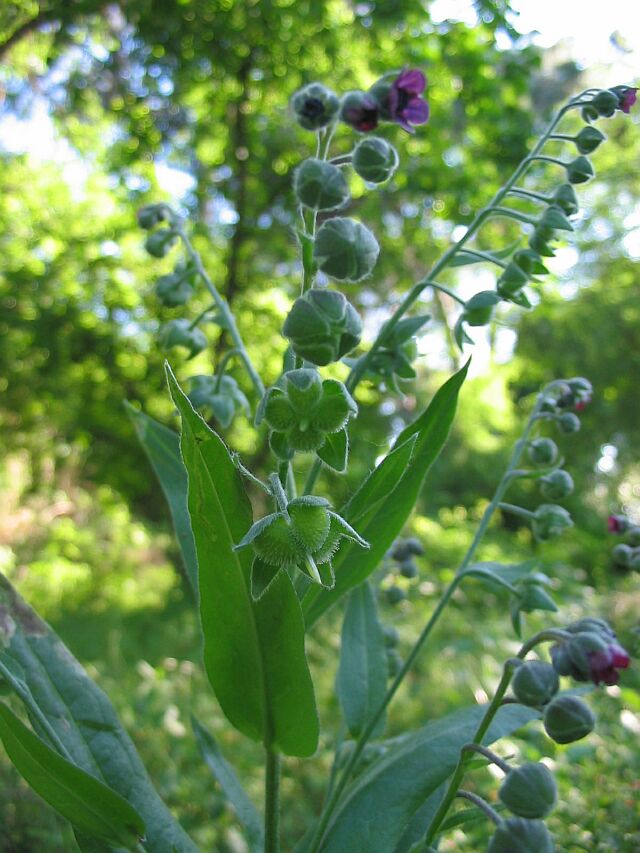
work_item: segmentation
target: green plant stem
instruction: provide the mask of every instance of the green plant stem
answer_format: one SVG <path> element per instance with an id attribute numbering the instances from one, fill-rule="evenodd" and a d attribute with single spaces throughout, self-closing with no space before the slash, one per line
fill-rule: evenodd
<path id="1" fill-rule="evenodd" d="M 281 761 L 280 754 L 269 746 L 266 750 L 265 779 L 265 821 L 264 825 L 265 853 L 279 853 L 280 847 L 279 841 L 280 775 L 280 767 Z"/>
<path id="2" fill-rule="evenodd" d="M 220 389 L 225 370 L 228 363 L 231 359 L 237 355 L 242 356 L 242 353 L 237 348 L 233 348 L 225 353 L 217 368 L 216 375 L 216 382 L 214 388 L 214 393 L 218 393 Z"/>
<path id="3" fill-rule="evenodd" d="M 496 825 L 500 825 L 501 819 L 498 814 L 483 798 L 472 792 L 464 790 L 459 790 L 456 795 L 459 798 L 465 799 L 472 803 L 482 810 Z"/>
<path id="4" fill-rule="evenodd" d="M 469 743 L 462 747 L 462 751 L 470 751 L 482 755 L 489 761 L 495 765 L 506 774 L 510 773 L 511 768 L 509 764 L 503 759 L 497 755 L 491 750 L 477 743 Z"/>
<path id="5" fill-rule="evenodd" d="M 419 298 L 424 289 L 448 266 L 453 258 L 478 231 L 488 217 L 513 188 L 518 180 L 539 157 L 539 153 L 547 142 L 561 120 L 569 110 L 582 105 L 580 95 L 560 109 L 541 136 L 529 155 L 521 162 L 507 182 L 498 191 L 486 207 L 479 211 L 460 240 L 447 250 L 425 278 L 415 284 L 402 301 L 392 316 L 381 329 L 368 352 L 353 367 L 346 384 L 349 390 L 353 391 L 364 375 L 373 357 L 400 320 Z M 557 162 L 553 158 L 542 158 Z"/>
<path id="6" fill-rule="evenodd" d="M 382 702 L 361 734 L 340 778 L 327 800 L 308 848 L 308 853 L 314 853 L 318 850 L 329 821 L 366 745 L 377 725 L 380 718 L 387 708 L 424 646 L 458 586 L 464 578 L 464 572 L 474 558 L 475 553 L 504 494 L 512 480 L 511 474 L 518 466 L 544 397 L 544 391 L 538 399 L 521 437 L 516 443 L 507 467 L 490 503 L 486 508 L 472 541 L 454 577 L 448 586 L 426 625 L 412 648 L 403 665 L 388 689 Z M 546 391 L 556 383 L 551 383 L 545 390 Z"/>
<path id="7" fill-rule="evenodd" d="M 218 291 L 205 269 L 200 255 L 194 248 L 183 227 L 171 211 L 173 225 L 204 284 L 211 295 L 217 308 L 223 317 L 225 327 L 229 333 L 235 348 L 241 356 L 256 392 L 260 398 L 265 394 L 265 387 L 260 377 L 252 363 L 236 324 L 234 316 L 226 300 Z"/>
<path id="8" fill-rule="evenodd" d="M 501 509 L 526 519 L 530 520 L 534 518 L 535 514 L 532 512 L 516 505 L 504 502 L 500 502 L 499 507 Z"/>
<path id="9" fill-rule="evenodd" d="M 211 303 L 208 307 L 203 310 L 191 323 L 188 328 L 191 330 L 195 328 L 203 319 L 208 313 L 216 307 L 216 303 Z"/>
<path id="10" fill-rule="evenodd" d="M 473 256 L 477 258 L 497 265 L 503 268 L 506 268 L 507 264 L 498 258 L 497 258 L 488 252 L 484 252 L 479 250 L 468 248 L 464 250 L 466 254 Z"/>
<path id="11" fill-rule="evenodd" d="M 510 195 L 514 195 L 548 204 L 549 204 L 553 201 L 552 197 L 523 188 L 519 187 L 514 187 L 509 192 Z"/>

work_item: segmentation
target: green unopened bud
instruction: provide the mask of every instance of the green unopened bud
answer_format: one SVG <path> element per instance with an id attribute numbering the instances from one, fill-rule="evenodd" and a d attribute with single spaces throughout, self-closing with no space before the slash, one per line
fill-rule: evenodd
<path id="1" fill-rule="evenodd" d="M 549 242 L 553 235 L 536 227 L 529 239 L 529 247 L 543 257 L 553 257 L 555 253 L 553 248 Z"/>
<path id="2" fill-rule="evenodd" d="M 573 227 L 560 207 L 555 205 L 550 205 L 545 211 L 539 221 L 538 227 L 542 229 L 574 231 Z"/>
<path id="3" fill-rule="evenodd" d="M 596 128 L 591 126 L 586 126 L 577 135 L 574 140 L 578 151 L 582 154 L 588 154 L 595 150 L 606 138 L 602 132 Z"/>
<path id="4" fill-rule="evenodd" d="M 301 414 L 308 414 L 319 401 L 322 393 L 322 379 L 316 370 L 304 368 L 290 371 L 285 376 L 286 393 L 289 401 L 294 409 Z"/>
<path id="5" fill-rule="evenodd" d="M 566 412 L 559 417 L 557 422 L 561 432 L 565 434 L 571 434 L 579 431 L 581 426 L 580 418 L 572 412 Z"/>
<path id="6" fill-rule="evenodd" d="M 514 817 L 501 822 L 494 834 L 487 849 L 487 853 L 553 853 L 554 849 L 553 839 L 543 821 Z"/>
<path id="7" fill-rule="evenodd" d="M 162 205 L 156 204 L 152 204 L 141 207 L 137 212 L 137 220 L 140 227 L 146 230 L 150 230 L 158 224 L 166 219 L 166 208 Z"/>
<path id="8" fill-rule="evenodd" d="M 166 275 L 160 277 L 156 284 L 155 291 L 158 298 L 165 306 L 174 307 L 185 304 L 189 300 L 193 293 L 194 289 L 192 282 L 182 269 Z"/>
<path id="9" fill-rule="evenodd" d="M 500 296 L 508 299 L 513 295 L 519 292 L 527 283 L 529 279 L 528 271 L 514 259 L 507 266 L 501 274 L 497 281 L 497 290 Z M 531 252 L 532 256 L 537 253 Z"/>
<path id="10" fill-rule="evenodd" d="M 384 640 L 385 646 L 389 648 L 393 648 L 399 644 L 400 638 L 399 633 L 395 627 L 391 625 L 384 625 L 383 628 Z"/>
<path id="11" fill-rule="evenodd" d="M 404 663 L 403 659 L 396 649 L 390 648 L 386 649 L 387 668 L 388 678 L 395 678 L 402 668 Z"/>
<path id="12" fill-rule="evenodd" d="M 204 333 L 196 327 L 190 329 L 190 322 L 185 319 L 177 319 L 169 322 L 161 329 L 159 338 L 160 344 L 163 349 L 170 349 L 176 346 L 182 346 L 189 350 L 189 358 L 193 357 L 206 348 L 208 342 Z"/>
<path id="13" fill-rule="evenodd" d="M 318 83 L 311 83 L 301 89 L 293 95 L 291 103 L 298 122 L 304 129 L 317 130 L 329 124 L 337 114 L 340 104 L 338 97 L 333 91 Z"/>
<path id="14" fill-rule="evenodd" d="M 418 576 L 418 569 L 414 561 L 410 559 L 400 562 L 399 570 L 401 575 L 406 578 L 412 579 Z"/>
<path id="15" fill-rule="evenodd" d="M 380 118 L 388 122 L 391 118 L 390 99 L 390 94 L 394 80 L 397 79 L 397 72 L 388 72 L 376 81 L 368 90 L 368 94 L 373 97 L 378 106 L 380 114 Z"/>
<path id="16" fill-rule="evenodd" d="M 499 294 L 494 291 L 483 291 L 476 294 L 466 302 L 463 317 L 464 322 L 471 326 L 483 326 L 490 322 L 495 306 L 500 300 Z"/>
<path id="17" fill-rule="evenodd" d="M 289 501 L 287 508 L 291 521 L 293 534 L 305 551 L 314 552 L 322 547 L 328 535 L 330 526 L 329 503 L 324 499 L 313 496 L 305 496 Z"/>
<path id="18" fill-rule="evenodd" d="M 628 544 L 617 544 L 612 550 L 612 556 L 616 565 L 626 568 L 630 567 L 631 563 L 634 558 L 634 551 Z"/>
<path id="19" fill-rule="evenodd" d="M 528 275 L 543 275 L 548 273 L 548 269 L 545 267 L 541 257 L 538 253 L 530 249 L 521 249 L 516 251 L 513 257 L 513 261 Z"/>
<path id="20" fill-rule="evenodd" d="M 583 738 L 592 732 L 595 726 L 596 718 L 589 706 L 576 696 L 564 695 L 555 697 L 546 707 L 544 714 L 544 727 L 549 737 L 557 743 L 562 744 L 572 743 Z"/>
<path id="21" fill-rule="evenodd" d="M 530 707 L 537 707 L 547 704 L 559 690 L 559 677 L 552 665 L 543 661 L 526 661 L 516 669 L 511 685 L 514 695 L 520 703 Z"/>
<path id="22" fill-rule="evenodd" d="M 591 163 L 583 154 L 566 165 L 567 178 L 571 184 L 577 184 L 586 182 L 594 176 L 594 171 Z"/>
<path id="23" fill-rule="evenodd" d="M 420 556 L 424 555 L 425 551 L 423 546 L 419 539 L 415 537 L 410 537 L 405 541 L 405 545 L 409 553 L 416 556 Z"/>
<path id="24" fill-rule="evenodd" d="M 304 296 L 297 299 L 285 321 L 282 334 L 288 338 L 295 353 L 302 358 L 317 365 L 322 366 L 338 360 L 358 345 L 362 329 L 362 322 L 357 312 L 344 296 L 339 292 L 312 287 Z"/>
<path id="25" fill-rule="evenodd" d="M 499 791 L 499 797 L 503 804 L 514 814 L 520 817 L 534 819 L 543 819 L 554 809 L 557 799 L 557 787 L 553 775 L 545 765 L 532 762 L 511 770 L 507 775 L 502 784 Z"/>
<path id="26" fill-rule="evenodd" d="M 552 465 L 558 457 L 558 449 L 554 441 L 548 438 L 538 438 L 529 443 L 527 449 L 527 454 L 530 461 L 535 465 L 544 466 Z"/>
<path id="27" fill-rule="evenodd" d="M 326 221 L 317 232 L 314 245 L 314 258 L 320 270 L 337 280 L 355 282 L 360 280 L 371 273 L 376 263 L 379 252 L 379 245 L 373 233 L 361 223 L 353 219 L 342 217 L 335 217 Z"/>
<path id="28" fill-rule="evenodd" d="M 308 208 L 316 210 L 333 210 L 346 204 L 350 197 L 349 189 L 342 170 L 333 164 L 314 158 L 309 158 L 300 165 L 294 174 L 294 191 L 301 204 Z"/>
<path id="29" fill-rule="evenodd" d="M 395 586 L 389 586 L 386 591 L 386 598 L 389 604 L 393 605 L 397 605 L 407 597 L 405 592 L 402 588 Z"/>
<path id="30" fill-rule="evenodd" d="M 546 499 L 553 500 L 560 500 L 570 495 L 574 490 L 574 483 L 572 477 L 567 471 L 561 470 L 556 470 L 545 476 L 539 480 L 541 493 Z"/>
<path id="31" fill-rule="evenodd" d="M 593 122 L 599 118 L 599 114 L 597 109 L 588 103 L 587 105 L 583 106 L 581 110 L 581 116 L 585 122 Z"/>
<path id="32" fill-rule="evenodd" d="M 145 248 L 150 255 L 157 258 L 161 258 L 165 257 L 172 247 L 175 241 L 177 236 L 173 230 L 168 228 L 163 228 L 149 234 L 145 242 Z"/>
<path id="33" fill-rule="evenodd" d="M 369 137 L 360 141 L 353 152 L 352 163 L 355 172 L 366 181 L 377 184 L 382 183 L 390 178 L 398 167 L 399 159 L 396 149 L 384 139 L 379 137 Z"/>
<path id="34" fill-rule="evenodd" d="M 567 216 L 575 215 L 579 210 L 579 202 L 575 190 L 571 184 L 562 184 L 556 191 L 553 197 L 554 203 L 563 210 Z"/>
<path id="35" fill-rule="evenodd" d="M 591 101 L 591 105 L 597 111 L 600 116 L 609 117 L 613 115 L 619 104 L 619 98 L 615 93 L 609 90 L 602 90 L 595 95 Z"/>
<path id="36" fill-rule="evenodd" d="M 636 547 L 640 546 L 640 527 L 634 525 L 629 527 L 626 534 L 627 543 L 632 546 Z"/>
<path id="37" fill-rule="evenodd" d="M 532 527 L 535 538 L 541 541 L 546 541 L 552 538 L 559 536 L 564 530 L 573 526 L 571 517 L 567 510 L 560 506 L 552 504 L 544 504 L 539 506 L 535 513 Z"/>
<path id="38" fill-rule="evenodd" d="M 640 571 L 640 552 L 635 552 L 630 561 L 629 568 L 635 571 Z"/>
<path id="39" fill-rule="evenodd" d="M 190 390 L 188 396 L 194 408 L 210 411 L 223 427 L 229 427 L 237 411 L 243 410 L 249 415 L 250 407 L 247 399 L 234 378 L 228 375 L 219 376 L 205 375 L 197 375 L 190 378 Z"/>

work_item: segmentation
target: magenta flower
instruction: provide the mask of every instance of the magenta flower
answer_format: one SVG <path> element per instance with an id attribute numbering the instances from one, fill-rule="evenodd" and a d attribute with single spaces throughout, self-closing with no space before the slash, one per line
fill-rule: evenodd
<path id="1" fill-rule="evenodd" d="M 619 679 L 619 670 L 626 669 L 630 664 L 630 657 L 626 651 L 617 641 L 616 635 L 605 621 L 593 618 L 586 618 L 567 626 L 566 631 L 572 635 L 569 639 L 553 646 L 550 651 L 553 665 L 558 675 L 569 676 L 580 682 L 592 681 L 597 685 L 601 683 L 610 686 L 616 684 Z"/>
<path id="2" fill-rule="evenodd" d="M 389 109 L 391 120 L 397 123 L 410 133 L 414 132 L 413 125 L 418 125 L 426 123 L 429 117 L 429 105 L 421 96 L 426 86 L 426 77 L 419 69 L 404 69 L 392 84 L 389 93 Z"/>
<path id="3" fill-rule="evenodd" d="M 631 108 L 636 102 L 637 98 L 636 94 L 638 89 L 634 88 L 628 88 L 626 92 L 621 96 L 619 108 L 625 113 L 628 114 Z"/>
<path id="4" fill-rule="evenodd" d="M 625 649 L 613 642 L 605 650 L 590 652 L 588 656 L 590 672 L 590 677 L 596 685 L 603 683 L 608 686 L 617 684 L 619 680 L 619 674 L 617 670 L 629 668 L 630 658 Z"/>
<path id="5" fill-rule="evenodd" d="M 629 525 L 626 516 L 613 514 L 608 517 L 607 523 L 608 533 L 619 534 L 624 533 L 627 529 Z"/>

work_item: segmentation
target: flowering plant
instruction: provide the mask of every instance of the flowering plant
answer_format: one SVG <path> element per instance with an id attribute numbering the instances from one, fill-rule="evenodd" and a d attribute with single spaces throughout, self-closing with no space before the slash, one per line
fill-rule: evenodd
<path id="1" fill-rule="evenodd" d="M 174 359 L 174 348 L 193 357 L 209 344 L 202 324 L 212 321 L 225 330 L 233 345 L 219 360 L 215 376 L 195 376 L 184 390 L 167 364 L 169 390 L 182 424 L 180 437 L 142 412 L 129 412 L 169 502 L 186 569 L 198 604 L 206 674 L 221 710 L 239 732 L 264 746 L 265 810 L 261 818 L 209 732 L 196 720 L 193 728 L 203 754 L 235 810 L 251 850 L 272 853 L 280 848 L 280 770 L 283 757 L 309 757 L 319 748 L 320 728 L 304 635 L 337 604 L 345 603 L 336 689 L 343 718 L 322 811 L 295 848 L 300 853 L 433 851 L 457 820 L 451 806 L 462 798 L 496 824 L 489 851 L 553 850 L 553 842 L 544 820 L 558 801 L 555 778 L 543 763 L 509 764 L 488 745 L 539 719 L 554 742 L 568 744 L 589 735 L 596 719 L 581 695 L 561 689 L 560 676 L 612 686 L 631 660 L 607 623 L 593 616 L 536 633 L 506 663 L 491 702 L 458 711 L 399 738 L 385 739 L 385 718 L 398 691 L 459 588 L 474 582 L 506 596 L 516 637 L 525 631 L 524 613 L 557 611 L 548 577 L 531 561 L 506 565 L 478 558 L 483 537 L 497 509 L 524 519 L 540 544 L 565 533 L 574 523 L 560 502 L 574 490 L 557 443 L 581 428 L 579 414 L 591 401 L 592 385 L 583 377 L 560 378 L 541 390 L 468 550 L 404 660 L 397 653 L 397 632 L 379 621 L 374 573 L 386 559 L 395 562 L 402 577 L 415 578 L 422 542 L 402 536 L 430 467 L 445 445 L 469 364 L 450 377 L 341 507 L 318 492 L 321 473 L 348 471 L 351 431 L 358 427 L 358 393 L 365 381 L 393 392 L 415 377 L 416 339 L 431 318 L 413 311 L 425 289 L 436 289 L 460 306 L 453 333 L 461 349 L 473 343 L 468 330 L 488 325 L 504 303 L 531 308 L 526 286 L 544 274 L 557 231 L 570 231 L 579 204 L 574 187 L 594 176 L 588 156 L 605 138 L 591 122 L 633 107 L 637 90 L 626 86 L 586 91 L 568 101 L 506 183 L 424 278 L 414 284 L 368 346 L 361 346 L 363 323 L 344 292 L 374 273 L 381 247 L 371 229 L 350 215 L 349 168 L 371 188 L 391 180 L 401 160 L 389 139 L 369 134 L 386 123 L 413 133 L 430 118 L 422 70 L 406 68 L 385 75 L 368 90 L 337 94 L 315 81 L 293 95 L 290 108 L 301 127 L 315 135 L 315 153 L 296 168 L 292 185 L 299 210 L 300 290 L 282 326 L 287 345 L 280 377 L 269 389 L 251 360 L 235 318 L 207 272 L 179 214 L 163 202 L 141 208 L 138 217 L 150 256 L 159 259 L 182 247 L 173 273 L 159 278 L 155 293 L 164 306 L 186 307 L 198 282 L 211 294 L 212 307 L 194 319 L 173 319 L 160 331 L 160 343 Z M 32 787 L 72 824 L 81 850 L 191 851 L 196 848 L 157 795 L 111 706 L 51 632 L 3 580 L 0 590 L 0 677 L 27 709 L 33 731 L 4 704 L 0 705 L 0 736 L 12 761 Z M 262 479 L 231 452 L 216 430 L 229 427 L 239 412 L 250 411 L 255 425 L 268 442 L 271 471 Z M 446 268 L 487 262 L 499 270 L 494 288 L 464 299 L 438 280 Z M 472 241 L 488 221 L 499 216 L 526 225 L 528 243 L 487 252 Z M 506 774 L 493 806 L 461 784 L 478 765 L 478 756 Z M 504 501 L 508 489 L 522 477 L 537 480 L 543 501 L 534 512 Z M 561 168 L 562 179 L 550 195 L 535 191 L 525 179 L 531 164 L 543 162 Z M 549 139 L 571 143 L 578 155 L 565 161 L 542 153 Z M 558 123 L 577 109 L 586 123 L 575 135 L 557 134 Z M 332 147 L 340 122 L 364 136 L 339 136 L 346 149 L 334 155 Z M 57 690 L 52 695 L 39 679 L 38 661 L 44 661 Z M 235 361 L 252 389 L 247 395 L 228 371 Z M 550 662 L 529 655 L 548 641 L 553 643 Z M 387 588 L 390 603 L 404 598 L 402 587 Z M 612 517 L 611 532 L 627 530 L 626 521 Z"/>

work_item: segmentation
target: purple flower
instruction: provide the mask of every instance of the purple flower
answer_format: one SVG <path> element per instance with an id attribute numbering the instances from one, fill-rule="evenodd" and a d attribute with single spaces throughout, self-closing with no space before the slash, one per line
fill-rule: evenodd
<path id="1" fill-rule="evenodd" d="M 630 657 L 624 648 L 613 642 L 605 649 L 601 651 L 596 651 L 588 653 L 588 657 L 590 669 L 590 677 L 596 685 L 603 683 L 609 686 L 617 684 L 619 679 L 618 669 L 626 669 L 630 663 Z"/>
<path id="2" fill-rule="evenodd" d="M 608 517 L 607 523 L 608 531 L 609 533 L 620 534 L 625 532 L 629 526 L 627 516 L 619 515 L 613 515 L 613 514 Z"/>
<path id="3" fill-rule="evenodd" d="M 404 69 L 392 84 L 389 93 L 389 109 L 391 120 L 396 122 L 410 133 L 414 132 L 413 125 L 418 125 L 426 123 L 429 117 L 429 105 L 421 96 L 426 86 L 426 77 L 419 69 Z"/>
<path id="4" fill-rule="evenodd" d="M 628 114 L 631 108 L 636 102 L 637 98 L 636 94 L 637 92 L 637 88 L 628 88 L 624 94 L 620 99 L 620 103 L 619 107 L 624 113 Z"/>
<path id="5" fill-rule="evenodd" d="M 569 676 L 580 682 L 592 681 L 596 684 L 615 685 L 619 679 L 618 670 L 625 669 L 630 665 L 630 657 L 624 648 L 619 645 L 616 635 L 607 623 L 600 619 L 586 618 L 567 626 L 566 631 L 573 636 L 551 648 L 551 656 L 554 669 L 560 675 Z"/>

